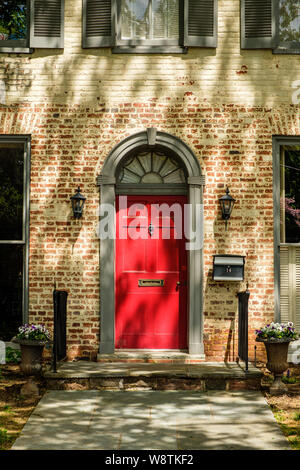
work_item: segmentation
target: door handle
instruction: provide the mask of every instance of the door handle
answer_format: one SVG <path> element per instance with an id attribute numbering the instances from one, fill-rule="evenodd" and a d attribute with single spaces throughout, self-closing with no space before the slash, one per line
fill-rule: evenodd
<path id="1" fill-rule="evenodd" d="M 178 285 L 177 286 L 181 285 L 181 282 L 179 281 L 178 280 L 176 284 Z"/>

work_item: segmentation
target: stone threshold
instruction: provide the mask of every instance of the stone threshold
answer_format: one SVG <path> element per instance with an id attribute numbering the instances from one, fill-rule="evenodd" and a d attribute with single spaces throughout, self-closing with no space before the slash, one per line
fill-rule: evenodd
<path id="1" fill-rule="evenodd" d="M 201 391 L 210 390 L 260 390 L 262 372 L 251 364 L 247 372 L 243 364 L 231 363 L 211 363 L 191 364 L 119 363 L 105 363 L 82 361 L 77 362 L 67 362 L 59 364 L 56 374 L 50 370 L 43 372 L 46 380 L 48 389 L 65 390 L 84 390 L 88 389 L 109 390 L 197 390 Z"/>
<path id="2" fill-rule="evenodd" d="M 205 354 L 197 355 L 191 355 L 185 352 L 179 351 L 157 350 L 159 351 L 147 350 L 123 350 L 121 351 L 117 351 L 112 354 L 97 354 L 97 362 L 106 363 L 118 362 L 137 363 L 164 363 L 193 364 L 205 362 Z"/>

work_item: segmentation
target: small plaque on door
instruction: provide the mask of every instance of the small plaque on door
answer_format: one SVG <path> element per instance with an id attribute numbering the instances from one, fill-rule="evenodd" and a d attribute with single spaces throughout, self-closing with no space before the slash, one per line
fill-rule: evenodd
<path id="1" fill-rule="evenodd" d="M 163 287 L 164 285 L 164 280 L 162 279 L 139 279 L 138 282 L 138 286 L 141 287 Z"/>

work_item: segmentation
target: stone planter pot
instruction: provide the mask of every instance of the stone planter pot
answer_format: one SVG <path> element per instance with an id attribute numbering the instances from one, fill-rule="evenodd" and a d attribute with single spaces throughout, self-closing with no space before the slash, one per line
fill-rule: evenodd
<path id="1" fill-rule="evenodd" d="M 33 375 L 39 375 L 42 370 L 42 357 L 44 346 L 50 342 L 45 341 L 41 341 L 29 340 L 14 338 L 13 341 L 20 344 L 21 352 L 21 359 L 20 368 L 24 375 L 28 376 Z"/>
<path id="2" fill-rule="evenodd" d="M 274 381 L 270 388 L 270 395 L 280 395 L 286 393 L 288 390 L 287 386 L 282 382 L 282 375 L 284 371 L 288 368 L 288 364 L 287 360 L 289 344 L 293 340 L 285 338 L 286 339 L 270 339 L 256 338 L 256 342 L 264 342 L 268 361 L 266 365 L 267 369 L 274 375 Z"/>

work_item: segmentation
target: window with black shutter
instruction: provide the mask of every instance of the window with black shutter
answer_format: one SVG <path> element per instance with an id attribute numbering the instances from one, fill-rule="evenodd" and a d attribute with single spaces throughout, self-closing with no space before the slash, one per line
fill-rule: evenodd
<path id="1" fill-rule="evenodd" d="M 272 49 L 277 53 L 300 53 L 300 0 L 241 0 L 241 49 Z"/>
<path id="2" fill-rule="evenodd" d="M 83 48 L 102 47 L 112 47 L 114 52 L 145 52 L 149 53 L 184 52 L 188 46 L 207 47 L 217 47 L 217 0 L 83 0 Z"/>
<path id="3" fill-rule="evenodd" d="M 2 0 L 0 6 L 0 52 L 30 52 L 30 48 L 63 48 L 64 38 L 64 0 Z"/>

